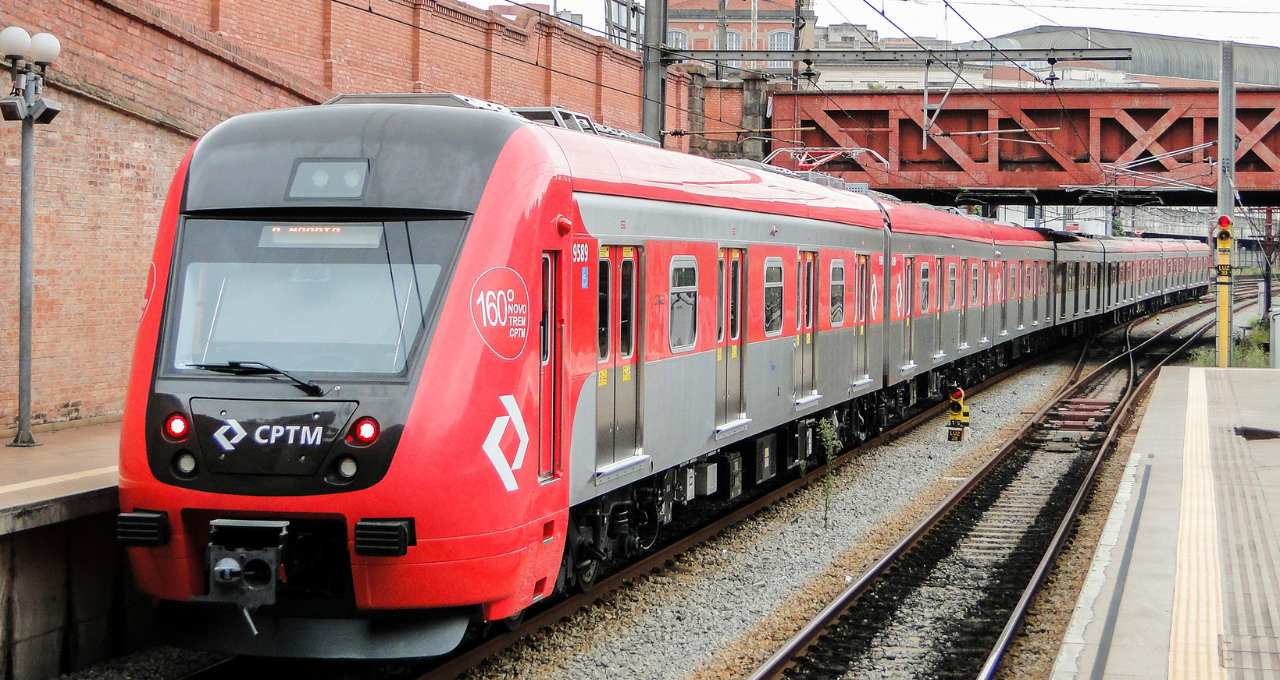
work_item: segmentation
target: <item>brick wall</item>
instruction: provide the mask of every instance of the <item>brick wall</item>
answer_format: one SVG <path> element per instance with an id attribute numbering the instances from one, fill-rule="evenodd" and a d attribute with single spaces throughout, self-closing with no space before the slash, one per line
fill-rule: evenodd
<path id="1" fill-rule="evenodd" d="M 180 157 L 198 135 L 229 116 L 249 111 L 317 103 L 341 91 L 452 91 L 513 105 L 564 105 L 615 127 L 636 130 L 640 125 L 641 64 L 637 55 L 529 12 L 515 21 L 451 0 L 44 0 L 35 3 L 0 3 L 0 24 L 56 33 L 64 51 L 51 74 L 48 95 L 64 108 L 53 124 L 37 128 L 36 283 L 32 409 L 37 425 L 118 416 L 146 270 L 164 192 Z M 0 431 L 11 430 L 16 416 L 19 126 L 0 123 L 0 309 Z M 668 79 L 666 128 L 688 128 L 688 76 L 675 70 Z M 688 137 L 669 138 L 671 148 L 688 149 Z"/>

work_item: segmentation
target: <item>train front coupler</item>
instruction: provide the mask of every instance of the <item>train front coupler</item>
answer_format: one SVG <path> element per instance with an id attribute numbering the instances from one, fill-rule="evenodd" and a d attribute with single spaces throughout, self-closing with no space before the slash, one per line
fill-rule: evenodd
<path id="1" fill-rule="evenodd" d="M 208 595 L 195 597 L 196 601 L 231 604 L 239 609 L 252 635 L 256 637 L 259 633 L 251 615 L 258 607 L 275 605 L 281 561 L 288 536 L 289 521 L 229 519 L 215 519 L 210 522 L 209 542 L 207 547 Z"/>

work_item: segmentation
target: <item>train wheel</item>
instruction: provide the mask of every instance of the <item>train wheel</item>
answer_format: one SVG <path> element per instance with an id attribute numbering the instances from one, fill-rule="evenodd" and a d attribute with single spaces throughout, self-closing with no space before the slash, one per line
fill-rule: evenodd
<path id="1" fill-rule="evenodd" d="M 574 570 L 576 586 L 580 592 L 588 592 L 594 585 L 599 575 L 599 561 L 594 559 L 575 560 Z"/>

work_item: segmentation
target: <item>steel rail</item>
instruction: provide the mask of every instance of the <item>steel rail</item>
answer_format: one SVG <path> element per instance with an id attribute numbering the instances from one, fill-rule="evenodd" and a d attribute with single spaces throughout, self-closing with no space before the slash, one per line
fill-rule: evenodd
<path id="1" fill-rule="evenodd" d="M 1128 347 L 1080 378 L 1080 374 L 1090 343 L 1086 341 L 1071 377 L 1011 438 L 1008 444 L 973 473 L 928 516 L 922 520 L 890 550 L 808 622 L 750 676 L 754 680 L 778 677 L 795 658 L 802 656 L 807 648 L 876 581 L 884 575 L 892 565 L 908 552 L 958 505 L 1001 463 L 1018 448 L 1021 442 L 1060 401 L 1091 383 L 1114 363 L 1158 339 L 1181 330 L 1195 321 L 1212 313 L 1215 309 L 1211 307 L 1158 332 L 1135 347 Z M 1139 322 L 1176 309 L 1201 303 L 1197 300 L 1187 304 L 1159 310 L 1131 322 L 1126 332 Z M 1090 485 L 1102 454 L 1115 440 L 1109 433 L 1089 473 L 1086 483 Z M 1113 414 L 1107 423 L 1118 423 Z"/>
<path id="2" fill-rule="evenodd" d="M 554 625 L 621 588 L 628 582 L 658 570 L 679 555 L 717 535 L 721 532 L 817 481 L 829 470 L 839 469 L 866 447 L 890 443 L 946 411 L 947 401 L 940 401 L 917 414 L 839 455 L 830 462 L 815 468 L 802 476 L 719 518 L 600 581 L 590 591 L 572 596 L 530 616 L 516 630 L 499 634 L 433 667 L 420 676 L 422 680 L 456 677 L 476 667 L 485 660 L 512 647 L 521 639 Z M 1058 357 L 1064 352 L 1065 348 L 1012 364 L 997 374 L 967 390 L 969 395 L 979 394 L 1019 374 L 1023 371 Z M 1068 382 L 1083 369 L 1085 355 L 1082 351 L 1069 377 Z"/>
<path id="3" fill-rule="evenodd" d="M 976 677 L 981 680 L 992 680 L 1014 638 L 1020 630 L 1031 605 L 1074 529 L 1081 507 L 1089 496 L 1107 452 L 1125 429 L 1132 409 L 1142 394 L 1146 392 L 1159 374 L 1161 368 L 1201 338 L 1215 323 L 1211 321 L 1201 325 L 1180 345 L 1145 371 L 1135 387 L 1133 380 L 1135 373 L 1131 371 L 1129 385 L 1124 396 L 1110 417 L 1107 437 L 1097 451 L 1083 484 L 1075 495 L 1049 546 L 1000 635 Z M 1211 309 L 1198 314 L 1171 328 L 1184 328 L 1192 322 L 1215 311 Z M 1237 310 L 1247 307 L 1251 302 L 1235 305 Z"/>

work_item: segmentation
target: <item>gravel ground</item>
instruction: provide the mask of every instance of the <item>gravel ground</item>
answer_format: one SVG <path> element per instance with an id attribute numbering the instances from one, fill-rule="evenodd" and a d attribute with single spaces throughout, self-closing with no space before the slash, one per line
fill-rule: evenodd
<path id="1" fill-rule="evenodd" d="M 1086 508 L 1078 518 L 1074 534 L 1058 557 L 1044 584 L 1032 604 L 1019 634 L 1010 646 L 997 674 L 997 680 L 1017 680 L 1049 677 L 1086 576 L 1089 572 L 1098 541 L 1106 524 L 1136 436 L 1136 424 L 1140 423 L 1150 396 L 1149 392 L 1143 397 L 1130 427 L 1119 439 L 1116 447 L 1104 460 Z"/>
<path id="2" fill-rule="evenodd" d="M 956 446 L 945 443 L 945 420 L 940 417 L 892 443 L 870 449 L 830 477 L 830 526 L 823 524 L 824 488 L 818 483 L 678 558 L 667 568 L 643 579 L 551 629 L 535 635 L 475 670 L 472 677 L 676 678 L 695 672 L 708 677 L 742 675 L 771 652 L 773 642 L 784 639 L 870 561 L 902 535 L 1002 441 L 1001 429 L 1012 421 L 1020 422 L 1057 388 L 1069 368 L 1060 362 L 1032 369 L 972 399 L 973 423 L 968 440 Z"/>
<path id="3" fill-rule="evenodd" d="M 1068 545 L 1059 557 L 1045 584 L 1033 603 L 1022 630 L 1011 646 L 998 675 L 999 680 L 1046 678 L 1050 675 L 1085 579 L 1089 572 L 1099 539 L 1106 523 L 1150 396 L 1148 392 L 1143 398 L 1129 429 L 1120 439 L 1116 449 L 1105 459 L 1087 509 L 1078 520 L 1076 530 Z M 1187 316 L 1200 308 L 1194 308 L 1160 315 L 1158 321 L 1144 324 L 1138 335 L 1146 335 L 1154 323 L 1169 324 Z M 1235 313 L 1235 324 L 1238 328 L 1252 323 L 1259 313 L 1256 305 Z M 1212 345 L 1213 330 L 1202 336 L 1202 344 Z M 1175 364 L 1185 364 L 1186 355 L 1182 356 Z"/>
<path id="4" fill-rule="evenodd" d="M 217 654 L 184 650 L 166 646 L 155 646 L 130 654 L 112 659 L 79 671 L 61 676 L 61 680 L 168 680 L 181 677 L 206 667 L 223 657 Z"/>

